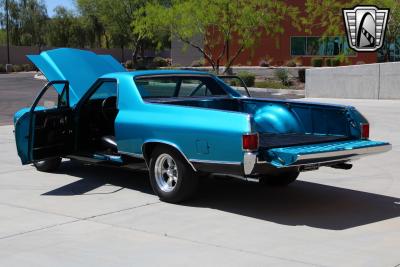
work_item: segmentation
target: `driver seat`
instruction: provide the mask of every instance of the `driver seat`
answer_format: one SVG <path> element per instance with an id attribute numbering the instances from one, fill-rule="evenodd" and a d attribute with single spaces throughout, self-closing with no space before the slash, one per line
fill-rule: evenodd
<path id="1" fill-rule="evenodd" d="M 112 152 L 116 153 L 118 152 L 117 145 L 116 141 L 114 136 L 108 135 L 109 136 L 105 136 L 101 137 L 101 141 L 102 145 L 103 148 Z"/>

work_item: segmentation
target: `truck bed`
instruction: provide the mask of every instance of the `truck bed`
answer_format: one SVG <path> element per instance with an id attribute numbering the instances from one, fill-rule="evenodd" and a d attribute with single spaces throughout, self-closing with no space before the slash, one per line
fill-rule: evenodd
<path id="1" fill-rule="evenodd" d="M 260 141 L 260 148 L 270 148 L 312 144 L 316 144 L 328 142 L 348 140 L 352 139 L 347 111 L 347 107 L 343 106 L 322 104 L 304 103 L 296 101 L 290 101 L 270 99 L 235 98 L 217 97 L 210 98 L 186 98 L 152 99 L 151 102 L 193 107 L 206 108 L 226 111 L 241 112 L 252 115 L 255 130 L 259 133 Z"/>

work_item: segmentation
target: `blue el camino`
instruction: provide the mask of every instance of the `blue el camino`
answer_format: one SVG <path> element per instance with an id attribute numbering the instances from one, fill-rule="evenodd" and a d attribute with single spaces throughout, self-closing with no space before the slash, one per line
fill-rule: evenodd
<path id="1" fill-rule="evenodd" d="M 113 57 L 106 55 L 97 55 L 89 51 L 61 48 L 28 57 L 46 77 L 49 82 L 40 93 L 30 108 L 25 108 L 17 112 L 14 119 L 17 150 L 23 164 L 33 163 L 39 171 L 54 171 L 59 167 L 62 158 L 76 159 L 90 163 L 109 164 L 120 166 L 148 167 L 152 188 L 161 200 L 174 203 L 185 200 L 194 194 L 199 180 L 204 174 L 217 173 L 258 180 L 263 184 L 288 185 L 296 179 L 301 171 L 314 170 L 322 166 L 344 169 L 351 168 L 351 160 L 372 154 L 388 151 L 391 147 L 390 143 L 369 140 L 369 123 L 354 107 L 283 100 L 251 98 L 243 95 L 210 73 L 190 71 L 162 70 L 127 72 Z M 50 100 L 53 93 L 54 101 Z"/>

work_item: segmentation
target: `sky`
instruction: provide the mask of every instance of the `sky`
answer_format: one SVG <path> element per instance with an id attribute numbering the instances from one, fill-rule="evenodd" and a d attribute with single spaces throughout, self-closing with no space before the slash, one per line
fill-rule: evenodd
<path id="1" fill-rule="evenodd" d="M 48 13 L 48 14 L 50 17 L 53 16 L 54 12 L 53 11 L 56 6 L 62 6 L 66 7 L 70 9 L 75 9 L 74 4 L 74 0 L 44 0 L 45 3 L 47 7 Z"/>

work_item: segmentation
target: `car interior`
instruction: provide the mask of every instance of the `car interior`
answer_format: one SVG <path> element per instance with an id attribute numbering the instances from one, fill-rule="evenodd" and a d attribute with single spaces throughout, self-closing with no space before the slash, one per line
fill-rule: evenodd
<path id="1" fill-rule="evenodd" d="M 117 104 L 117 83 L 114 81 L 105 81 L 100 83 L 84 101 L 81 107 L 79 115 L 78 140 L 78 144 L 79 150 L 91 153 L 100 152 L 107 154 L 117 154 L 117 145 L 115 141 L 115 132 L 114 125 L 115 119 L 118 113 Z"/>

